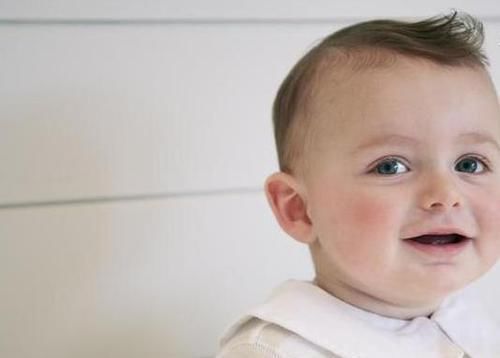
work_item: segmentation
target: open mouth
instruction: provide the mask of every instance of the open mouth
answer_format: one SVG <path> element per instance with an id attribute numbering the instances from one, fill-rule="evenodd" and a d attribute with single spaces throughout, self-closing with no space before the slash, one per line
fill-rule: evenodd
<path id="1" fill-rule="evenodd" d="M 450 258 L 458 254 L 466 249 L 472 241 L 471 238 L 458 234 L 428 234 L 406 239 L 405 242 L 415 249 L 428 255 L 432 255 L 441 259 L 446 258 Z"/>
<path id="2" fill-rule="evenodd" d="M 416 242 L 425 245 L 443 245 L 458 244 L 470 238 L 468 238 L 459 234 L 447 234 L 445 235 L 424 235 L 409 239 L 408 240 Z"/>

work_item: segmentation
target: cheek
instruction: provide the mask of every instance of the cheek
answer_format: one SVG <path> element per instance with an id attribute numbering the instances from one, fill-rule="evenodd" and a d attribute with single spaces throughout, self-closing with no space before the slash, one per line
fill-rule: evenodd
<path id="1" fill-rule="evenodd" d="M 371 275 L 375 272 L 380 273 L 387 269 L 387 263 L 391 261 L 398 238 L 401 221 L 402 207 L 394 205 L 395 200 L 393 196 L 388 197 L 388 193 L 378 192 L 372 189 L 363 191 L 358 188 L 354 190 L 340 190 L 336 186 L 336 191 L 329 193 L 323 192 L 319 199 L 316 213 L 320 215 L 318 234 L 323 247 L 331 262 L 353 275 L 361 277 Z"/>
<path id="2" fill-rule="evenodd" d="M 467 199 L 467 207 L 474 221 L 479 240 L 476 241 L 475 247 L 477 255 L 484 272 L 496 263 L 500 255 L 500 187 L 496 184 L 481 189 L 472 191 L 466 193 Z"/>
<path id="3" fill-rule="evenodd" d="M 468 205 L 476 221 L 479 225 L 480 232 L 490 235 L 493 234 L 498 234 L 500 240 L 500 187 L 494 186 L 495 187 L 490 186 L 484 190 L 478 190 L 467 192 Z"/>
<path id="4" fill-rule="evenodd" d="M 497 192 L 493 192 L 489 195 L 485 195 L 481 197 L 476 197 L 474 204 L 474 213 L 476 213 L 476 219 L 479 224 L 481 234 L 485 239 L 484 243 L 485 245 L 485 250 L 489 252 L 492 256 L 494 255 L 498 256 L 500 253 L 500 191 L 497 190 Z"/>
<path id="5" fill-rule="evenodd" d="M 368 275 L 383 269 L 386 263 L 387 255 L 391 255 L 392 249 L 394 242 L 394 229 L 398 227 L 395 219 L 397 215 L 390 204 L 374 195 L 359 193 L 358 195 L 350 196 L 350 200 L 345 202 L 341 209 L 339 216 L 342 220 L 342 237 L 338 238 L 335 248 L 346 264 L 351 272 L 355 272 L 359 275 Z"/>
<path id="6" fill-rule="evenodd" d="M 371 194 L 360 193 L 356 195 L 350 195 L 343 208 L 342 215 L 346 221 L 355 228 L 358 228 L 363 231 L 377 232 L 381 230 L 385 232 L 392 227 L 394 228 L 395 221 L 398 216 L 397 214 L 398 208 L 393 205 L 386 198 Z"/>
<path id="7" fill-rule="evenodd" d="M 500 234 L 500 197 L 499 200 L 490 200 L 486 208 L 483 204 L 482 212 L 484 213 L 481 219 L 483 225 L 496 229 L 495 231 Z"/>
<path id="8" fill-rule="evenodd" d="M 327 245 L 333 245 L 336 249 L 330 249 L 347 256 L 365 256 L 373 256 L 373 250 L 382 251 L 390 250 L 390 246 L 393 245 L 399 232 L 401 215 L 401 207 L 396 206 L 381 193 L 372 192 L 368 193 L 358 189 L 354 195 L 352 191 L 337 191 L 335 196 L 329 196 L 329 202 L 324 201 L 320 209 L 322 217 L 319 235 L 328 241 Z M 326 201 L 327 194 L 321 198 Z"/>

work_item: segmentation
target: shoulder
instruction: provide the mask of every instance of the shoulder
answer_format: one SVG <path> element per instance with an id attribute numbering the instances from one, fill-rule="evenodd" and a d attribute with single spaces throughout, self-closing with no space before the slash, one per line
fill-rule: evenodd
<path id="1" fill-rule="evenodd" d="M 297 358 L 301 357 L 320 358 L 338 358 L 338 357 L 306 340 L 300 336 L 278 325 L 257 318 L 253 318 L 241 325 L 235 333 L 225 344 L 217 356 L 217 358 Z"/>

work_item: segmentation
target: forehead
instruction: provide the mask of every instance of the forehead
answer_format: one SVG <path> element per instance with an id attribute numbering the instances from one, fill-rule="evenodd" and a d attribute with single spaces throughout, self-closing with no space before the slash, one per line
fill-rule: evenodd
<path id="1" fill-rule="evenodd" d="M 348 138 L 354 141 L 364 136 L 372 136 L 390 134 L 412 135 L 416 133 L 425 133 L 424 129 L 431 133 L 438 132 L 443 136 L 451 133 L 453 128 L 471 131 L 479 127 L 498 125 L 499 108 L 495 90 L 488 74 L 485 70 L 477 68 L 441 66 L 424 60 L 400 58 L 392 65 L 381 68 L 368 69 L 356 72 L 345 69 L 341 71 L 328 71 L 318 83 L 311 105 L 311 114 L 314 125 L 313 133 L 317 144 L 328 143 L 333 139 L 345 142 Z"/>

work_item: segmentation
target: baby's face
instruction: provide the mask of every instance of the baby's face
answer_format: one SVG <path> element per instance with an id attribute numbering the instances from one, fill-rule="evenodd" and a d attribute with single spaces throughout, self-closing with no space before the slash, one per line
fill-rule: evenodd
<path id="1" fill-rule="evenodd" d="M 487 74 L 477 69 L 450 67 L 404 59 L 390 68 L 363 72 L 335 83 L 334 91 L 324 83 L 315 98 L 313 116 L 318 126 L 310 160 L 310 170 L 304 180 L 308 211 L 317 240 L 312 247 L 319 281 L 323 286 L 346 291 L 344 299 L 356 302 L 363 296 L 403 307 L 416 307 L 439 302 L 448 294 L 463 287 L 489 270 L 500 255 L 500 111 L 494 90 Z M 454 244 L 420 244 L 408 238 L 429 235 L 459 234 L 471 238 Z M 451 236 L 443 236 L 442 240 L 452 240 Z"/>

